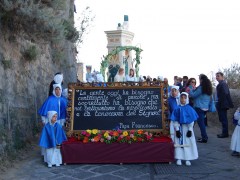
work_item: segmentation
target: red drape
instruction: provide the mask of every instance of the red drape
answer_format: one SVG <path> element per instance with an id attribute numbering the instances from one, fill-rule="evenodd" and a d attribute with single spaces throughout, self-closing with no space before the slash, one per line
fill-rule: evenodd
<path id="1" fill-rule="evenodd" d="M 84 143 L 76 141 L 68 141 L 62 144 L 62 148 L 61 149 L 64 163 L 136 163 L 159 162 L 174 162 L 174 146 L 170 138 L 166 137 L 167 138 L 154 138 L 153 142 L 135 143 L 130 144 L 126 143 L 118 143 L 108 144 L 97 142 L 99 143 Z"/>

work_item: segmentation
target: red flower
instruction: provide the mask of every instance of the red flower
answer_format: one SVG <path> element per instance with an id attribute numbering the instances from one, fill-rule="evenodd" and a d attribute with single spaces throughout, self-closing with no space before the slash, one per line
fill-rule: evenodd
<path id="1" fill-rule="evenodd" d="M 133 134 L 134 134 L 135 130 L 130 130 L 130 133 Z"/>
<path id="2" fill-rule="evenodd" d="M 91 135 L 90 133 L 86 132 L 85 136 L 88 137 Z"/>
<path id="3" fill-rule="evenodd" d="M 84 137 L 83 142 L 84 143 L 88 143 L 89 139 L 88 137 Z"/>
<path id="4" fill-rule="evenodd" d="M 119 135 L 120 134 L 116 131 L 114 131 L 113 134 L 113 136 L 118 137 Z"/>
<path id="5" fill-rule="evenodd" d="M 147 135 L 147 140 L 150 140 L 152 137 L 153 136 Z"/>
<path id="6" fill-rule="evenodd" d="M 94 139 L 94 142 L 98 142 L 100 139 L 100 137 L 98 136 L 96 136 L 92 139 Z"/>
<path id="7" fill-rule="evenodd" d="M 119 142 L 117 143 L 128 143 L 130 144 L 136 142 L 148 142 L 152 140 L 153 138 L 153 134 L 147 131 L 141 130 L 143 129 L 135 130 L 125 130 L 123 131 L 119 129 L 117 130 L 99 130 L 93 129 L 95 130 L 88 130 L 77 133 L 74 135 L 75 141 L 82 141 L 83 143 L 94 142 L 104 142 L 108 144 Z M 97 133 L 92 133 L 92 132 L 96 132 Z"/>
<path id="8" fill-rule="evenodd" d="M 120 135 L 122 132 L 122 130 L 118 129 L 117 131 Z"/>

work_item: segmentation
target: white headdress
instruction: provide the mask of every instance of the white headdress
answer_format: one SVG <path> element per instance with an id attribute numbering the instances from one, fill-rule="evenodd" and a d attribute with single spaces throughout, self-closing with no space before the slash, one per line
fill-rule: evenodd
<path id="1" fill-rule="evenodd" d="M 189 104 L 189 96 L 187 92 L 183 92 L 180 94 L 180 98 L 182 95 L 186 95 L 186 104 L 185 105 Z M 180 103 L 180 105 L 183 105 L 185 104 L 181 104 L 181 100 Z"/>
<path id="2" fill-rule="evenodd" d="M 62 89 L 61 84 L 53 84 L 53 95 L 57 97 L 60 97 L 62 93 Z M 55 93 L 55 89 L 58 87 L 60 90 L 60 96 L 57 96 Z"/>
<path id="3" fill-rule="evenodd" d="M 63 74 L 58 74 L 54 76 L 54 79 L 55 83 L 60 84 L 62 83 L 63 79 Z"/>
<path id="4" fill-rule="evenodd" d="M 48 111 L 47 114 L 48 120 L 51 125 L 51 123 L 52 117 L 56 114 L 58 113 L 55 111 Z"/>
<path id="5" fill-rule="evenodd" d="M 174 89 L 179 90 L 179 86 L 173 85 L 172 84 L 171 89 Z"/>
<path id="6" fill-rule="evenodd" d="M 179 87 L 179 86 L 172 85 L 171 88 L 170 96 L 174 97 L 175 99 L 176 98 L 177 105 L 181 104 L 180 103 L 179 96 L 180 98 Z M 172 95 L 172 89 L 176 89 L 177 91 L 177 96 L 175 97 Z"/>

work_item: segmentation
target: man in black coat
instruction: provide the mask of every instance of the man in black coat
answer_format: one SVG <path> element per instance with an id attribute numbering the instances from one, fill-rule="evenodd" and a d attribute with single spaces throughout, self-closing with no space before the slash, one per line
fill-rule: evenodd
<path id="1" fill-rule="evenodd" d="M 230 94 L 229 88 L 225 80 L 224 81 L 224 76 L 222 72 L 217 72 L 216 75 L 216 79 L 219 83 L 216 88 L 217 96 L 217 102 L 216 106 L 218 113 L 219 120 L 222 124 L 222 134 L 218 134 L 217 137 L 220 138 L 225 138 L 229 136 L 228 131 L 228 126 L 227 111 L 229 108 L 233 108 L 234 107 Z"/>

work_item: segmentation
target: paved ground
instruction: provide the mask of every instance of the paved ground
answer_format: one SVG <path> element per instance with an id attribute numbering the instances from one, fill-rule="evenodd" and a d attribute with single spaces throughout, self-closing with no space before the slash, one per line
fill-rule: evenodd
<path id="1" fill-rule="evenodd" d="M 69 165 L 58 167 L 47 168 L 46 164 L 43 163 L 40 154 L 40 150 L 37 146 L 29 153 L 27 158 L 20 162 L 16 163 L 14 167 L 9 169 L 0 175 L 0 179 L 7 180 L 26 180 L 39 179 L 46 180 L 44 179 L 59 180 L 69 180 L 86 179 L 90 180 L 94 179 L 103 180 L 140 179 L 144 180 L 167 179 L 185 179 L 183 180 L 192 179 L 215 179 L 219 180 L 224 179 L 240 179 L 240 158 L 231 156 L 231 152 L 229 148 L 231 138 L 220 139 L 216 138 L 216 134 L 219 133 L 219 129 L 214 128 L 210 126 L 207 129 L 209 137 L 209 142 L 206 144 L 198 144 L 199 155 L 199 159 L 192 162 L 192 166 L 188 167 L 184 165 L 180 166 L 175 165 L 175 163 L 171 164 L 165 163 L 155 164 L 157 163 L 141 164 L 85 164 Z M 199 130 L 198 126 L 195 126 L 195 133 L 196 137 L 199 137 Z"/>

